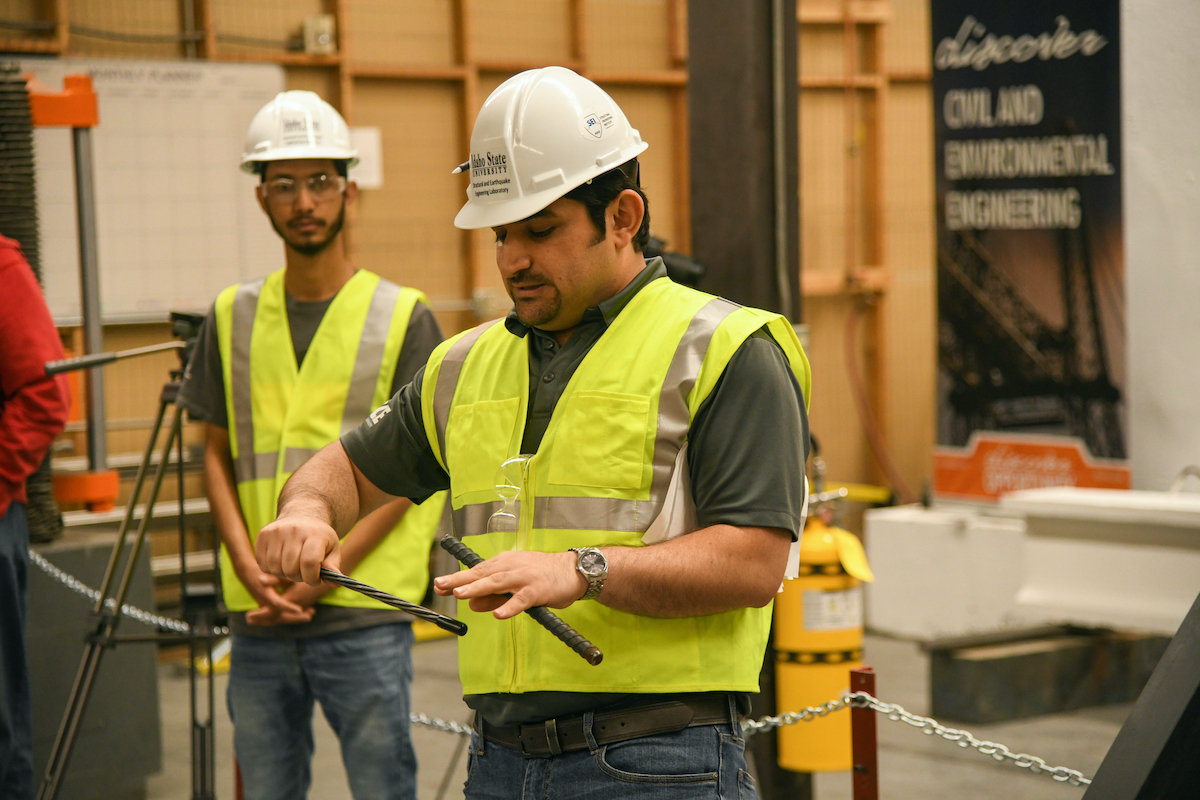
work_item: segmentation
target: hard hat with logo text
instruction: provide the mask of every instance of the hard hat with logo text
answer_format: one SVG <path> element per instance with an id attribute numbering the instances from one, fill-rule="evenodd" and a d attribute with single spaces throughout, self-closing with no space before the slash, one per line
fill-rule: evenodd
<path id="1" fill-rule="evenodd" d="M 512 223 L 538 212 L 577 187 L 641 154 L 647 146 L 611 97 L 591 81 L 562 66 L 524 71 L 501 84 L 488 98 L 479 112 L 472 134 L 470 160 L 459 168 L 470 172 L 467 200 L 453 222 L 460 229 L 476 229 Z"/>
<path id="2" fill-rule="evenodd" d="M 248 128 L 245 146 L 240 165 L 242 170 L 249 173 L 257 172 L 259 163 L 295 159 L 329 159 L 346 161 L 348 168 L 358 163 L 357 152 L 353 149 L 347 124 L 337 111 L 314 92 L 293 90 L 279 93 L 256 114 Z"/>

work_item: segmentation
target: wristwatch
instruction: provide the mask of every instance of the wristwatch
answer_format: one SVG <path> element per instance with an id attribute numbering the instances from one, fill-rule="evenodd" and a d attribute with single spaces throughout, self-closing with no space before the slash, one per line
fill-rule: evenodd
<path id="1" fill-rule="evenodd" d="M 584 577 L 588 584 L 588 589 L 580 600 L 590 600 L 596 598 L 602 589 L 608 574 L 608 563 L 603 553 L 598 549 L 591 547 L 569 548 L 577 554 L 576 570 Z"/>

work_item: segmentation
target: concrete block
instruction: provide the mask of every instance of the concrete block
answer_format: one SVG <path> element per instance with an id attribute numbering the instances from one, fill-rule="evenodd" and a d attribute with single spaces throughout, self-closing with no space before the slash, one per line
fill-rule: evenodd
<path id="1" fill-rule="evenodd" d="M 1015 613 L 1015 597 L 1024 580 L 1024 525 L 1019 519 L 983 516 L 970 509 L 907 507 L 867 510 L 864 519 L 864 537 L 867 556 L 877 580 L 866 586 L 866 626 L 873 631 L 922 641 L 1014 627 L 1021 624 Z"/>

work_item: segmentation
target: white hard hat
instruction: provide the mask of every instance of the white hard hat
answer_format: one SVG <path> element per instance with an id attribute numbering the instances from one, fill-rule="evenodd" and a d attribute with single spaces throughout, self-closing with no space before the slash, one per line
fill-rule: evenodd
<path id="1" fill-rule="evenodd" d="M 348 126 L 340 114 L 316 94 L 309 91 L 293 90 L 279 93 L 256 114 L 248 128 L 245 146 L 240 165 L 244 172 L 255 173 L 259 163 L 293 159 L 329 159 L 346 161 L 348 167 L 356 165 L 359 159 L 351 144 Z"/>
<path id="2" fill-rule="evenodd" d="M 460 229 L 475 229 L 507 224 L 529 217 L 582 184 L 638 156 L 648 147 L 611 97 L 591 81 L 564 67 L 548 67 L 519 73 L 502 84 L 489 96 L 479 113 L 472 133 L 470 160 L 460 168 L 471 172 L 466 202 L 453 222 Z"/>

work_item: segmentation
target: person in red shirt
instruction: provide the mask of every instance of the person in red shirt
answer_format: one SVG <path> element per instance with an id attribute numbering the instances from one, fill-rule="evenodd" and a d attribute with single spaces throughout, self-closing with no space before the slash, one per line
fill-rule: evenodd
<path id="1" fill-rule="evenodd" d="M 26 611 L 29 534 L 25 513 L 25 481 L 43 461 L 53 439 L 63 430 L 68 416 L 69 392 L 65 376 L 46 377 L 44 363 L 63 358 L 61 342 L 36 280 L 16 241 L 0 236 L 0 797 L 13 800 L 28 800 L 34 797 L 30 681 L 24 641 Z"/>

